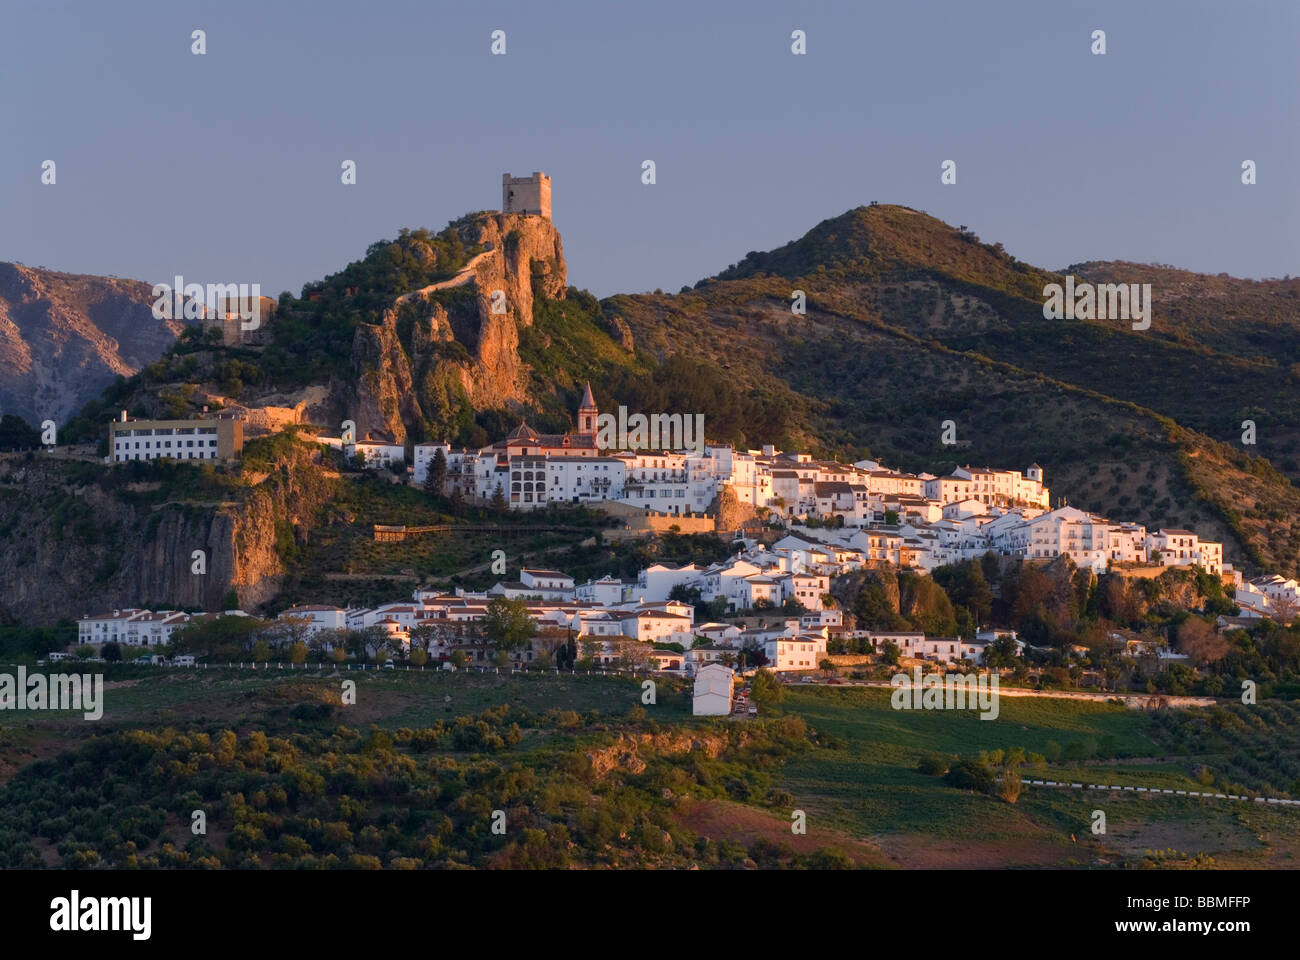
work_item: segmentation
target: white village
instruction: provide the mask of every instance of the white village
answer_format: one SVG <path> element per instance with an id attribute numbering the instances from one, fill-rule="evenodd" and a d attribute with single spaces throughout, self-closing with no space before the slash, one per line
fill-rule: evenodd
<path id="1" fill-rule="evenodd" d="M 632 580 L 608 576 L 577 583 L 563 571 L 527 568 L 481 592 L 424 588 L 374 607 L 350 608 L 318 604 L 292 606 L 279 615 L 273 642 L 305 641 L 320 656 L 332 654 L 349 632 L 367 631 L 366 655 L 407 661 L 417 648 L 419 663 L 447 669 L 553 667 L 556 645 L 574 650 L 567 660 L 594 668 L 658 671 L 697 679 L 699 712 L 731 713 L 731 700 L 715 697 L 720 681 L 762 666 L 779 675 L 811 675 L 853 640 L 877 650 L 890 643 L 905 657 L 948 666 L 981 667 L 990 644 L 1005 636 L 1024 649 L 1013 631 L 983 624 L 968 638 L 851 629 L 831 595 L 831 581 L 854 571 L 888 567 L 920 573 L 993 554 L 1041 564 L 1061 556 L 1099 575 L 1114 567 L 1155 572 L 1172 567 L 1195 567 L 1220 577 L 1241 611 L 1222 625 L 1293 611 L 1300 602 L 1300 582 L 1278 576 L 1247 579 L 1223 559 L 1222 545 L 1186 529 L 1152 529 L 1052 503 L 1041 465 L 1020 470 L 962 466 L 943 476 L 897 472 L 872 459 L 846 464 L 774 449 L 744 450 L 706 443 L 690 416 L 601 415 L 588 384 L 577 412 L 577 431 L 544 435 L 523 423 L 504 439 L 480 449 L 456 449 L 445 443 L 415 443 L 409 467 L 406 446 L 372 438 L 309 436 L 369 469 L 394 471 L 418 488 L 468 503 L 494 503 L 513 511 L 534 511 L 552 504 L 598 507 L 622 521 L 610 537 L 709 531 L 732 537 L 734 554 L 722 562 L 649 565 Z M 157 662 L 175 632 L 196 619 L 246 614 L 123 609 L 81 617 L 78 643 L 135 646 Z M 481 626 L 495 598 L 523 601 L 535 628 L 532 637 L 503 656 L 484 641 Z M 181 457 L 151 439 L 139 453 L 125 453 L 131 437 L 203 431 L 213 422 L 142 423 L 123 419 L 112 424 L 115 459 Z M 744 519 L 728 531 L 718 513 L 725 498 Z M 239 456 L 241 435 L 237 429 L 221 445 L 222 457 Z M 697 602 L 714 605 L 718 620 L 697 623 Z M 403 528 L 376 526 L 375 539 L 402 539 Z M 651 437 L 670 442 L 667 449 L 643 449 Z"/>

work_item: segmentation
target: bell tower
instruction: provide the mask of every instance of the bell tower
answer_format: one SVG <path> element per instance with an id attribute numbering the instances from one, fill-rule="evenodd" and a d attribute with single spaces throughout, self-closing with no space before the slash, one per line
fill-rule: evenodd
<path id="1" fill-rule="evenodd" d="M 598 409 L 593 396 L 589 381 L 585 387 L 581 403 L 578 409 L 578 434 L 583 435 L 596 435 L 597 428 Z"/>

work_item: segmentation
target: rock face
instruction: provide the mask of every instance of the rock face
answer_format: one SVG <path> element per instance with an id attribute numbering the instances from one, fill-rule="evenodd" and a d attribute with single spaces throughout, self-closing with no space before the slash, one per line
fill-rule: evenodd
<path id="1" fill-rule="evenodd" d="M 610 333 L 621 346 L 630 353 L 634 351 L 635 341 L 631 328 L 621 316 L 614 315 L 610 321 Z"/>
<path id="2" fill-rule="evenodd" d="M 699 752 L 713 760 L 727 750 L 743 747 L 749 740 L 748 733 L 740 729 L 724 732 L 698 731 L 650 734 L 646 733 L 630 734 L 620 733 L 616 741 L 609 745 L 590 750 L 586 754 L 593 777 L 599 781 L 615 771 L 637 774 L 643 771 L 647 765 L 642 755 L 668 755 Z"/>
<path id="3" fill-rule="evenodd" d="M 518 356 L 519 330 L 533 325 L 534 296 L 563 300 L 568 282 L 560 235 L 548 219 L 534 215 L 486 213 L 468 219 L 459 227 L 465 245 L 485 248 L 457 276 L 400 297 L 377 324 L 363 325 L 355 334 L 352 359 L 353 378 L 340 405 L 356 423 L 358 434 L 386 434 L 404 443 L 417 423 L 422 433 L 435 435 L 460 396 L 475 407 L 527 402 L 528 370 Z"/>
<path id="4" fill-rule="evenodd" d="M 154 484 L 131 484 L 118 469 L 104 470 L 91 483 L 67 461 L 10 454 L 0 458 L 0 480 L 8 494 L 0 505 L 0 616 L 31 625 L 49 625 L 61 618 L 145 605 L 221 610 L 228 590 L 235 588 L 241 607 L 252 612 L 277 592 L 284 572 L 282 550 L 306 539 L 335 481 L 313 464 L 318 454 L 304 445 L 264 476 L 250 477 L 248 488 L 238 501 L 175 503 Z M 194 573 L 195 550 L 203 550 L 206 573 Z"/>
<path id="5" fill-rule="evenodd" d="M 0 412 L 18 414 L 34 425 L 48 418 L 62 424 L 86 402 L 98 398 L 102 390 L 119 375 L 129 376 L 161 356 L 184 328 L 182 321 L 154 319 L 150 285 L 140 281 L 61 273 L 0 262 Z"/>
<path id="6" fill-rule="evenodd" d="M 753 504 L 740 501 L 731 485 L 724 485 L 706 512 L 712 513 L 716 519 L 716 530 L 720 533 L 727 533 L 740 529 L 743 523 L 758 516 L 758 512 Z"/>
<path id="7" fill-rule="evenodd" d="M 358 328 L 354 337 L 352 361 L 356 391 L 356 403 L 349 416 L 357 423 L 358 437 L 364 438 L 368 434 L 387 434 L 397 443 L 406 443 L 406 424 L 419 420 L 421 413 L 414 395 L 411 363 L 398 338 L 396 326 L 396 311 L 389 310 L 380 325 L 364 325 Z"/>

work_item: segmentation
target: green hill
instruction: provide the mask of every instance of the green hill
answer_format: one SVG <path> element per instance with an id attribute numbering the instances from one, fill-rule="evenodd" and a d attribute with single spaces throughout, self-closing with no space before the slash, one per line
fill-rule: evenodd
<path id="1" fill-rule="evenodd" d="M 908 208 L 872 205 L 821 223 L 801 239 L 769 253 L 756 253 L 677 295 L 616 296 L 604 301 L 605 312 L 622 318 L 640 346 L 663 355 L 683 354 L 722 369 L 738 390 L 775 383 L 788 388 L 802 424 L 799 437 L 824 453 L 850 456 L 864 452 L 903 468 L 936 472 L 961 462 L 1023 467 L 1035 460 L 1045 466 L 1054 495 L 1083 508 L 1156 526 L 1187 526 L 1224 539 L 1231 559 L 1271 570 L 1295 572 L 1300 551 L 1300 494 L 1291 481 L 1300 477 L 1300 371 L 1294 362 L 1300 331 L 1300 283 L 1209 278 L 1164 268 L 1085 264 L 1076 277 L 1152 283 L 1153 319 L 1149 331 L 1134 331 L 1128 321 L 1043 319 L 1043 287 L 1064 277 L 1022 263 L 970 233 Z M 954 420 L 960 447 L 940 444 L 942 420 Z M 1258 445 L 1242 446 L 1243 420 L 1255 420 Z M 807 297 L 806 317 L 791 313 L 792 295 L 800 289 Z M 1234 312 L 1215 324 L 1212 315 L 1227 300 Z"/>

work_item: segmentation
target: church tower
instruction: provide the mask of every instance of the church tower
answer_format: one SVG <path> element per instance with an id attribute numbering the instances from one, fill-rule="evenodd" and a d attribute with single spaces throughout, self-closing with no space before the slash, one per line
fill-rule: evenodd
<path id="1" fill-rule="evenodd" d="M 597 432 L 598 409 L 593 396 L 589 382 L 587 381 L 581 403 L 578 409 L 578 434 L 594 436 Z"/>

